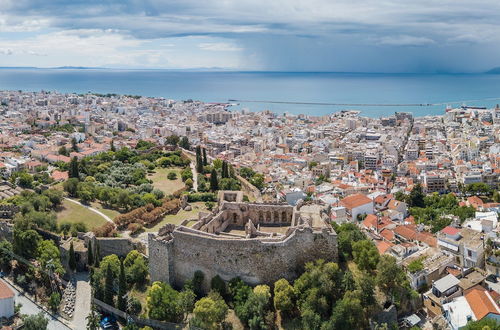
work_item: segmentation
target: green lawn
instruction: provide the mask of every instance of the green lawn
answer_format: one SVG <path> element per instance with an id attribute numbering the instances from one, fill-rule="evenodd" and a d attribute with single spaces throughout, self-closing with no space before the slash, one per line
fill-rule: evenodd
<path id="1" fill-rule="evenodd" d="M 99 215 L 89 210 L 83 206 L 64 200 L 61 207 L 57 213 L 57 220 L 58 224 L 65 222 L 74 223 L 81 222 L 86 224 L 88 229 L 91 229 L 105 224 L 106 220 Z"/>
<path id="2" fill-rule="evenodd" d="M 91 203 L 91 206 L 96 209 L 103 213 L 112 219 L 113 219 L 121 213 L 117 211 L 112 209 L 106 208 L 99 202 L 96 201 Z"/>
<path id="3" fill-rule="evenodd" d="M 171 194 L 185 186 L 181 179 L 181 175 L 180 174 L 183 169 L 179 167 L 172 167 L 170 168 L 156 168 L 153 174 L 148 174 L 148 178 L 153 181 L 153 186 L 158 189 L 162 191 L 167 195 Z M 174 172 L 177 174 L 177 178 L 174 180 L 168 180 L 167 176 L 169 172 Z"/>
<path id="4" fill-rule="evenodd" d="M 204 202 L 197 202 L 195 203 L 190 203 L 192 210 L 188 211 L 180 210 L 177 214 L 173 214 L 165 216 L 164 219 L 151 228 L 144 228 L 149 232 L 156 232 L 163 226 L 168 223 L 172 223 L 178 226 L 183 220 L 187 219 L 196 218 L 198 217 L 198 213 L 202 211 L 206 211 L 206 208 Z M 194 223 L 189 223 L 188 226 L 190 226 Z"/>

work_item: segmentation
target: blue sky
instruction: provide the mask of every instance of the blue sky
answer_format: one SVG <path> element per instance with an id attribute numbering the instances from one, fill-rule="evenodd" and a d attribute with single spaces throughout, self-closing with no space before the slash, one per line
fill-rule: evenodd
<path id="1" fill-rule="evenodd" d="M 124 68 L 222 68 L 242 70 L 387 72 L 480 72 L 500 65 L 500 1 L 496 0 L 302 0 L 46 0 L 0 0 L 0 66 L 82 66 Z"/>

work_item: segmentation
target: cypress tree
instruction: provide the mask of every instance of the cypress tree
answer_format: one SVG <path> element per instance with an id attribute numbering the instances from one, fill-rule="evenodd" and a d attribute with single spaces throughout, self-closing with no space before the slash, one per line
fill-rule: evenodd
<path id="1" fill-rule="evenodd" d="M 72 149 L 74 152 L 78 152 L 78 148 L 76 138 L 73 137 L 71 141 L 72 145 Z"/>
<path id="2" fill-rule="evenodd" d="M 114 278 L 113 273 L 111 269 L 111 265 L 109 263 L 107 266 L 105 279 L 104 298 L 104 302 L 109 305 L 114 306 L 114 299 L 113 301 L 114 295 L 113 287 L 114 283 Z"/>
<path id="3" fill-rule="evenodd" d="M 229 176 L 228 165 L 226 161 L 223 161 L 222 166 L 222 178 L 229 178 Z"/>
<path id="4" fill-rule="evenodd" d="M 197 146 L 196 151 L 196 169 L 198 173 L 203 173 L 203 162 L 201 152 L 201 147 L 199 146 Z"/>
<path id="5" fill-rule="evenodd" d="M 71 178 L 78 178 L 79 180 L 79 173 L 78 160 L 76 156 L 72 158 L 70 164 L 68 176 Z"/>
<path id="6" fill-rule="evenodd" d="M 100 248 L 99 243 L 96 242 L 96 253 L 94 259 L 94 266 L 97 268 L 99 268 L 100 264 Z"/>
<path id="7" fill-rule="evenodd" d="M 206 149 L 204 147 L 203 149 L 203 164 L 204 166 L 208 165 L 208 162 L 206 153 Z"/>
<path id="8" fill-rule="evenodd" d="M 76 269 L 76 259 L 74 249 L 73 242 L 72 240 L 70 244 L 69 255 L 69 266 L 72 271 L 75 271 Z"/>
<path id="9" fill-rule="evenodd" d="M 218 182 L 217 173 L 215 169 L 212 169 L 211 173 L 210 182 L 210 189 L 213 191 L 217 191 L 219 189 L 218 184 Z"/>
<path id="10" fill-rule="evenodd" d="M 125 273 L 124 269 L 123 260 L 122 258 L 120 266 L 119 282 L 118 293 L 117 304 L 117 308 L 122 311 L 126 311 L 127 303 L 126 298 L 125 296 L 127 292 L 126 283 Z"/>
<path id="11" fill-rule="evenodd" d="M 93 258 L 92 247 L 92 243 L 93 242 L 89 241 L 87 255 L 87 264 L 90 266 L 92 266 L 94 261 Z"/>

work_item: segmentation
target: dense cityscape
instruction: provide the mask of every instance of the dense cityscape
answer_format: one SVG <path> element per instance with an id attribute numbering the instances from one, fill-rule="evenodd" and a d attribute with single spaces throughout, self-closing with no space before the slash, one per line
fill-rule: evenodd
<path id="1" fill-rule="evenodd" d="M 4 327 L 32 329 L 197 329 L 475 329 L 498 329 L 500 293 L 500 246 L 498 216 L 500 209 L 500 107 L 444 107 L 442 115 L 417 117 L 407 111 L 380 118 L 364 117 L 360 111 L 347 110 L 320 117 L 245 110 L 234 104 L 110 94 L 63 94 L 55 92 L 0 91 L 0 240 L 0 311 Z"/>

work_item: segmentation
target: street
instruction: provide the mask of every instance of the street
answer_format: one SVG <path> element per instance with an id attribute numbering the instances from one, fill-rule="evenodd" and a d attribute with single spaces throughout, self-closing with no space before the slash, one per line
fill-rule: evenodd
<path id="1" fill-rule="evenodd" d="M 21 310 L 21 314 L 26 314 L 30 315 L 35 314 L 42 312 L 46 315 L 44 316 L 49 319 L 48 328 L 50 330 L 68 330 L 72 329 L 57 319 L 52 317 L 52 316 L 44 311 L 38 306 L 29 299 L 23 295 L 14 287 L 8 282 L 4 281 L 15 293 L 15 304 L 22 304 Z"/>

